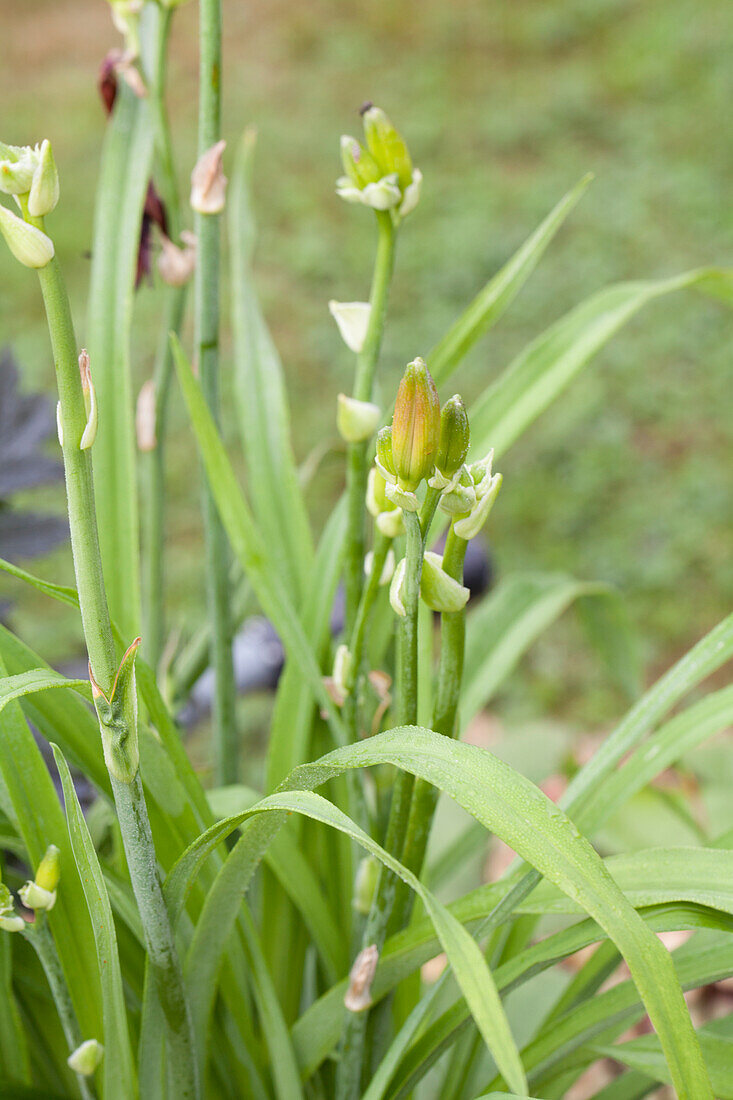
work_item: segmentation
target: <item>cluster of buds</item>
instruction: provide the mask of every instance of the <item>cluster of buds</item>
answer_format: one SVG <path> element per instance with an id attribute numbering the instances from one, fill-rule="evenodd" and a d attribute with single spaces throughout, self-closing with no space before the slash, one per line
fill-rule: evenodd
<path id="1" fill-rule="evenodd" d="M 0 930 L 11 932 L 17 932 L 22 931 L 26 923 L 23 918 L 16 913 L 12 896 L 6 884 L 0 883 Z"/>
<path id="2" fill-rule="evenodd" d="M 25 883 L 19 891 L 19 895 L 26 908 L 38 911 L 49 911 L 54 907 L 56 900 L 56 891 L 60 877 L 60 852 L 56 846 L 50 844 L 37 868 L 34 879 Z"/>
<path id="3" fill-rule="evenodd" d="M 341 139 L 341 157 L 345 175 L 337 179 L 337 193 L 347 202 L 363 204 L 379 211 L 391 210 L 396 221 L 411 212 L 419 201 L 422 178 L 421 172 L 414 168 L 406 143 L 382 109 L 367 103 L 362 110 L 365 146 L 355 138 L 345 134 Z"/>
<path id="4" fill-rule="evenodd" d="M 59 178 L 50 142 L 45 139 L 40 145 L 19 147 L 0 143 L 0 192 L 13 197 L 23 216 L 19 216 L 0 203 L 0 230 L 13 254 L 25 267 L 38 268 L 46 266 L 54 256 L 53 241 L 38 227 L 29 220 L 42 218 L 54 209 L 59 199 Z"/>

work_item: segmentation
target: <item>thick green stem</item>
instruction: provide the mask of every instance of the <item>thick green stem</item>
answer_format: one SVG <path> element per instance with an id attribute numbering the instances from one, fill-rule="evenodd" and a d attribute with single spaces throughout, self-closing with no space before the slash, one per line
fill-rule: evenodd
<path id="1" fill-rule="evenodd" d="M 69 1050 L 70 1055 L 78 1048 L 83 1039 L 58 957 L 56 946 L 47 924 L 45 914 L 39 913 L 33 926 L 28 926 L 23 936 L 33 947 L 45 973 Z M 93 1100 L 93 1093 L 87 1080 L 82 1074 L 76 1074 L 78 1085 L 83 1100 Z"/>
<path id="2" fill-rule="evenodd" d="M 238 742 L 236 728 L 236 691 L 231 648 L 232 630 L 230 612 L 231 595 L 229 577 L 230 557 L 228 544 L 211 491 L 206 484 L 204 491 L 205 562 L 208 607 L 212 630 L 211 655 L 215 678 L 215 688 L 213 712 L 216 782 L 221 785 L 236 783 L 238 772 Z M 220 219 L 218 214 L 196 213 L 197 259 L 195 286 L 195 325 L 196 357 L 203 392 L 213 416 L 218 420 L 220 403 L 219 374 Z M 221 94 L 221 0 L 200 0 L 199 132 L 198 137 L 199 157 L 211 149 L 220 139 Z"/>
<path id="3" fill-rule="evenodd" d="M 389 288 L 394 266 L 396 231 L 389 212 L 377 212 L 378 240 L 370 297 L 371 313 L 363 347 L 357 358 L 353 396 L 360 401 L 371 401 L 374 377 L 382 341 Z M 364 504 L 368 467 L 367 459 L 368 447 L 367 442 L 349 444 L 347 448 L 347 530 L 345 556 L 346 633 L 348 638 L 353 630 L 363 586 L 363 565 L 365 549 L 365 519 Z"/>
<path id="4" fill-rule="evenodd" d="M 141 779 L 139 771 L 131 783 L 125 783 L 111 775 L 112 787 L 131 880 L 143 927 L 149 962 L 167 1025 L 168 1049 L 167 1064 L 171 1093 L 175 1098 L 198 1096 L 197 1074 L 192 1036 L 192 1023 L 185 996 L 182 973 L 162 892 Z M 151 853 L 148 859 L 139 858 L 142 852 Z"/>
<path id="5" fill-rule="evenodd" d="M 395 718 L 397 725 L 415 724 L 417 720 L 418 692 L 418 605 L 423 556 L 423 538 L 419 515 L 405 512 L 406 540 L 406 563 L 402 597 L 405 613 L 399 620 L 397 667 L 397 703 Z M 368 1016 L 367 1012 L 356 1013 L 347 1011 L 342 1034 L 341 1055 L 337 1073 L 337 1100 L 356 1100 L 360 1094 Z M 380 952 L 384 942 L 395 898 L 396 876 L 382 867 L 374 899 L 365 924 L 362 942 L 364 948 L 374 945 Z M 409 773 L 399 770 L 395 779 L 384 846 L 392 855 L 401 852 L 408 823 L 414 777 Z"/>
<path id="6" fill-rule="evenodd" d="M 432 728 L 437 732 L 449 737 L 454 736 L 459 703 L 464 661 L 466 608 L 456 612 L 446 612 L 441 614 L 441 648 L 437 689 Z M 409 819 L 401 861 L 417 875 L 421 873 L 437 799 L 437 791 L 431 784 L 419 779 L 415 782 Z M 467 542 L 455 535 L 451 526 L 448 533 L 443 558 L 443 568 L 448 575 L 462 583 Z M 400 884 L 399 891 L 400 914 L 395 906 L 396 927 L 401 927 L 408 918 L 415 896 Z"/>
<path id="7" fill-rule="evenodd" d="M 86 419 L 73 324 L 64 283 L 55 259 L 39 272 L 54 356 L 63 428 L 63 451 L 73 558 L 83 627 L 92 674 L 109 699 L 118 667 L 102 573 L 94 497 L 90 450 L 79 450 Z M 170 1053 L 175 1051 L 180 1069 L 179 1092 L 182 1097 L 197 1097 L 198 1085 L 191 1029 L 187 1027 L 185 1051 L 180 1042 L 180 1021 L 170 990 L 177 987 L 178 1002 L 186 1003 L 172 930 L 162 896 L 156 857 L 139 772 L 130 785 L 110 776 L 133 886 L 149 948 L 161 965 L 156 970 L 160 998 L 165 1012 Z M 137 730 L 129 730 L 129 741 L 136 742 Z"/>

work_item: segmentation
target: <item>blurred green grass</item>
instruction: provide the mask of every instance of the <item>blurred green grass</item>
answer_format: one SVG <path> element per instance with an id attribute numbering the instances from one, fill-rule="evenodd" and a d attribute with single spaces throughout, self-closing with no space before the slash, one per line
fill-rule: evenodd
<path id="1" fill-rule="evenodd" d="M 352 364 L 327 314 L 326 301 L 367 297 L 373 242 L 371 218 L 334 198 L 339 133 L 358 130 L 357 106 L 367 97 L 385 106 L 403 130 L 425 177 L 423 200 L 403 232 L 383 364 L 387 392 L 407 360 L 428 350 L 478 289 L 572 184 L 589 169 L 597 179 L 510 313 L 472 355 L 455 380 L 468 399 L 478 393 L 528 340 L 580 299 L 614 280 L 668 275 L 702 265 L 732 262 L 733 222 L 730 200 L 733 9 L 727 0 L 565 0 L 497 0 L 490 4 L 428 0 L 345 5 L 334 1 L 250 3 L 225 0 L 225 131 L 232 145 L 247 123 L 259 128 L 256 187 L 260 232 L 257 266 L 261 294 L 288 373 L 298 456 L 334 432 L 335 393 L 348 386 Z M 665 666 L 727 611 L 731 603 L 731 316 L 728 310 L 696 297 L 675 296 L 643 312 L 501 462 L 506 484 L 491 527 L 498 569 L 556 569 L 613 582 L 623 590 L 652 668 Z M 103 0 L 0 0 L 4 58 L 0 71 L 1 133 L 11 143 L 52 138 L 62 177 L 62 202 L 49 223 L 69 279 L 80 339 L 83 335 L 93 197 L 104 121 L 94 87 L 97 64 L 116 38 Z M 570 623 L 533 651 L 529 675 L 514 679 L 508 698 L 522 714 L 531 681 L 530 705 L 588 720 L 604 720 L 617 706 Z M 191 478 L 191 440 L 178 405 L 170 461 L 169 575 L 173 626 L 201 612 L 199 496 Z M 29 384 L 51 389 L 52 372 L 35 279 L 0 252 L 0 343 L 13 343 Z M 195 4 L 178 12 L 172 54 L 170 103 L 183 193 L 195 148 L 196 91 Z M 64 614 L 24 594 L 13 617 L 18 629 L 53 659 L 61 658 Z M 160 296 L 146 286 L 138 297 L 134 358 L 141 383 L 151 369 Z M 332 456 L 310 498 L 315 515 L 322 516 L 339 485 L 340 468 Z M 43 565 L 44 574 L 68 580 L 71 568 L 66 553 Z"/>

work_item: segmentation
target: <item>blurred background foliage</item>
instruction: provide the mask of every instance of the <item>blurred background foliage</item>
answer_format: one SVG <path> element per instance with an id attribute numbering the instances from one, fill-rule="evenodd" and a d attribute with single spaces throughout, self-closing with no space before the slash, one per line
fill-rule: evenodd
<path id="1" fill-rule="evenodd" d="M 409 358 L 426 353 L 472 296 L 581 174 L 595 172 L 595 181 L 517 302 L 461 370 L 455 383 L 469 400 L 497 375 L 524 344 L 575 303 L 612 281 L 670 275 L 698 266 L 730 263 L 733 252 L 733 210 L 730 202 L 733 9 L 728 0 L 453 0 L 372 0 L 360 3 L 225 0 L 225 130 L 232 148 L 246 124 L 259 129 L 255 187 L 260 227 L 257 271 L 266 312 L 286 365 L 299 459 L 318 441 L 333 441 L 309 496 L 314 515 L 321 520 L 341 487 L 334 414 L 336 393 L 349 385 L 352 363 L 327 313 L 326 301 L 366 298 L 374 239 L 371 218 L 335 199 L 339 134 L 358 130 L 357 108 L 367 97 L 384 106 L 404 132 L 425 178 L 423 200 L 402 234 L 382 371 L 386 394 Z M 730 541 L 733 514 L 730 313 L 701 298 L 682 294 L 647 307 L 501 462 L 506 484 L 492 521 L 492 546 L 498 573 L 517 568 L 562 571 L 619 585 L 643 642 L 649 678 L 665 667 L 728 611 L 733 593 Z M 51 137 L 61 173 L 62 201 L 49 223 L 70 284 L 79 335 L 83 339 L 94 191 L 105 120 L 94 85 L 99 61 L 117 40 L 103 0 L 0 0 L 2 138 L 19 144 Z M 570 617 L 540 643 L 503 692 L 504 713 L 516 722 L 543 712 L 550 722 L 604 725 L 622 707 Z M 199 494 L 192 473 L 192 443 L 177 396 L 170 454 L 169 579 L 172 626 L 202 614 Z M 13 343 L 26 386 L 51 390 L 52 369 L 36 281 L 0 253 L 0 344 Z M 172 54 L 169 99 L 183 193 L 194 157 L 196 98 L 196 5 L 177 12 Z M 13 586 L 13 621 L 20 634 L 54 661 L 71 656 L 60 648 L 65 611 Z M 151 371 L 159 313 L 159 288 L 153 284 L 138 293 L 134 355 L 141 384 Z M 67 549 L 34 568 L 60 582 L 72 578 Z M 27 493 L 28 506 L 61 509 L 59 488 Z M 258 725 L 261 705 L 250 699 L 246 705 Z"/>

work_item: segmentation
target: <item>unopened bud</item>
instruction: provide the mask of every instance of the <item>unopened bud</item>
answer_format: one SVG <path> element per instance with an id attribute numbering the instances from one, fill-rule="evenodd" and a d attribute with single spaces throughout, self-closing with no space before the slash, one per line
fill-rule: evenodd
<path id="1" fill-rule="evenodd" d="M 368 150 L 381 169 L 381 175 L 396 174 L 399 185 L 403 190 L 411 183 L 413 173 L 412 162 L 406 143 L 383 110 L 377 107 L 371 106 L 364 112 L 363 121 Z"/>
<path id="2" fill-rule="evenodd" d="M 104 1054 L 104 1046 L 95 1039 L 90 1039 L 85 1041 L 68 1057 L 67 1062 L 72 1071 L 83 1076 L 92 1076 L 101 1062 Z"/>
<path id="3" fill-rule="evenodd" d="M 340 143 L 341 158 L 344 171 L 351 182 L 360 190 L 370 183 L 377 182 L 384 175 L 373 156 L 361 146 L 358 140 L 348 135 L 342 135 Z"/>
<path id="4" fill-rule="evenodd" d="M 96 395 L 96 391 L 91 377 L 90 358 L 86 349 L 82 349 L 78 359 L 81 379 L 83 396 L 87 420 L 80 442 L 80 449 L 85 450 L 91 447 L 96 437 L 98 422 L 98 413 Z"/>
<path id="5" fill-rule="evenodd" d="M 390 583 L 395 569 L 395 558 L 393 549 L 390 547 L 385 557 L 378 583 L 380 587 L 384 586 Z M 374 551 L 370 550 L 365 556 L 364 567 L 365 576 L 370 577 L 372 572 L 374 559 Z"/>
<path id="6" fill-rule="evenodd" d="M 19 889 L 18 893 L 21 900 L 26 908 L 36 911 L 49 911 L 54 907 L 56 900 L 56 890 L 49 891 L 40 886 L 34 881 L 28 881 Z"/>
<path id="7" fill-rule="evenodd" d="M 370 911 L 375 894 L 380 868 L 376 858 L 371 854 L 361 859 L 356 872 L 352 905 L 355 911 L 366 916 Z"/>
<path id="8" fill-rule="evenodd" d="M 383 427 L 377 434 L 376 443 L 376 464 L 382 475 L 387 482 L 394 482 L 396 478 L 396 471 L 394 463 L 392 445 L 392 425 Z"/>
<path id="9" fill-rule="evenodd" d="M 453 521 L 453 530 L 456 535 L 467 540 L 476 536 L 484 525 L 493 506 L 502 484 L 502 474 L 492 474 L 493 449 L 482 461 L 472 464 L 469 470 L 475 486 L 476 502 L 468 514 Z"/>
<path id="10" fill-rule="evenodd" d="M 28 197 L 28 212 L 33 217 L 42 217 L 50 213 L 57 206 L 60 190 L 58 173 L 50 143 L 46 138 L 42 143 L 37 154 L 37 163 L 34 173 Z"/>
<path id="11" fill-rule="evenodd" d="M 168 286 L 179 287 L 185 285 L 191 277 L 195 269 L 196 261 L 196 235 L 185 230 L 180 235 L 184 247 L 179 247 L 165 234 L 161 232 L 161 252 L 157 261 L 157 267 L 161 278 Z"/>
<path id="12" fill-rule="evenodd" d="M 136 416 L 135 420 L 138 449 L 142 452 L 148 452 L 153 450 L 157 447 L 156 428 L 156 391 L 153 379 L 148 379 L 141 388 L 136 407 Z"/>
<path id="13" fill-rule="evenodd" d="M 394 506 L 393 510 L 381 512 L 376 518 L 376 525 L 380 532 L 387 538 L 394 539 L 405 534 L 404 518 L 402 509 Z"/>
<path id="14" fill-rule="evenodd" d="M 376 971 L 379 955 L 377 945 L 370 945 L 362 950 L 357 957 L 351 969 L 349 976 L 349 985 L 344 1000 L 345 1007 L 352 1012 L 362 1012 L 371 1006 L 371 985 Z"/>
<path id="15" fill-rule="evenodd" d="M 0 930 L 10 932 L 17 932 L 22 930 L 25 926 L 25 921 L 16 913 L 12 896 L 6 884 L 0 883 Z"/>
<path id="16" fill-rule="evenodd" d="M 20 195 L 27 194 L 31 187 L 36 163 L 34 152 L 30 147 L 19 147 L 7 145 L 0 143 L 0 192 L 10 195 Z"/>
<path id="17" fill-rule="evenodd" d="M 331 299 L 328 304 L 329 309 L 338 327 L 341 336 L 348 348 L 357 354 L 362 351 L 368 328 L 371 311 L 370 304 L 365 302 L 339 302 Z"/>
<path id="18" fill-rule="evenodd" d="M 41 230 L 25 221 L 0 204 L 0 230 L 15 258 L 26 267 L 39 269 L 46 266 L 54 256 L 54 246 L 52 240 Z"/>
<path id="19" fill-rule="evenodd" d="M 441 510 L 452 516 L 462 516 L 468 513 L 475 506 L 477 498 L 474 483 L 465 465 L 451 480 L 444 485 L 438 487 L 443 489 L 439 504 Z M 430 483 L 434 485 L 437 479 L 442 476 L 436 470 L 436 474 Z"/>
<path id="20" fill-rule="evenodd" d="M 380 419 L 380 407 L 372 403 L 361 401 L 343 394 L 339 394 L 337 406 L 337 424 L 339 433 L 344 440 L 351 443 L 366 442 L 373 434 Z"/>
<path id="21" fill-rule="evenodd" d="M 445 477 L 450 478 L 461 468 L 467 456 L 470 438 L 468 415 L 462 398 L 457 394 L 444 404 L 441 414 L 440 438 L 435 463 L 436 467 Z"/>
<path id="22" fill-rule="evenodd" d="M 36 885 L 48 891 L 55 891 L 58 885 L 60 878 L 60 850 L 54 845 L 50 845 L 47 849 L 43 857 L 36 870 L 35 879 Z"/>
<path id="23" fill-rule="evenodd" d="M 404 557 L 397 565 L 393 574 L 389 592 L 389 598 L 390 604 L 397 615 L 403 618 L 406 616 L 406 610 L 404 604 L 404 596 L 403 591 L 406 572 L 406 560 Z"/>
<path id="24" fill-rule="evenodd" d="M 421 597 L 428 607 L 435 611 L 451 613 L 464 609 L 470 594 L 470 590 L 445 572 L 442 567 L 442 556 L 427 550 L 424 555 L 420 586 L 420 593 Z"/>
<path id="25" fill-rule="evenodd" d="M 440 437 L 440 406 L 437 390 L 424 360 L 417 358 L 408 365 L 399 386 L 392 426 L 392 458 L 400 487 L 413 492 L 423 479 L 431 475 Z"/>
<path id="26" fill-rule="evenodd" d="M 227 142 L 221 140 L 200 156 L 191 174 L 191 183 L 190 206 L 198 213 L 211 215 L 220 213 L 224 209 L 227 179 L 223 174 L 223 154 Z"/>
<path id="27" fill-rule="evenodd" d="M 341 644 L 337 648 L 335 655 L 332 677 L 332 682 L 335 689 L 338 694 L 344 697 L 349 693 L 351 685 L 353 669 L 353 658 L 349 649 L 345 644 Z"/>

